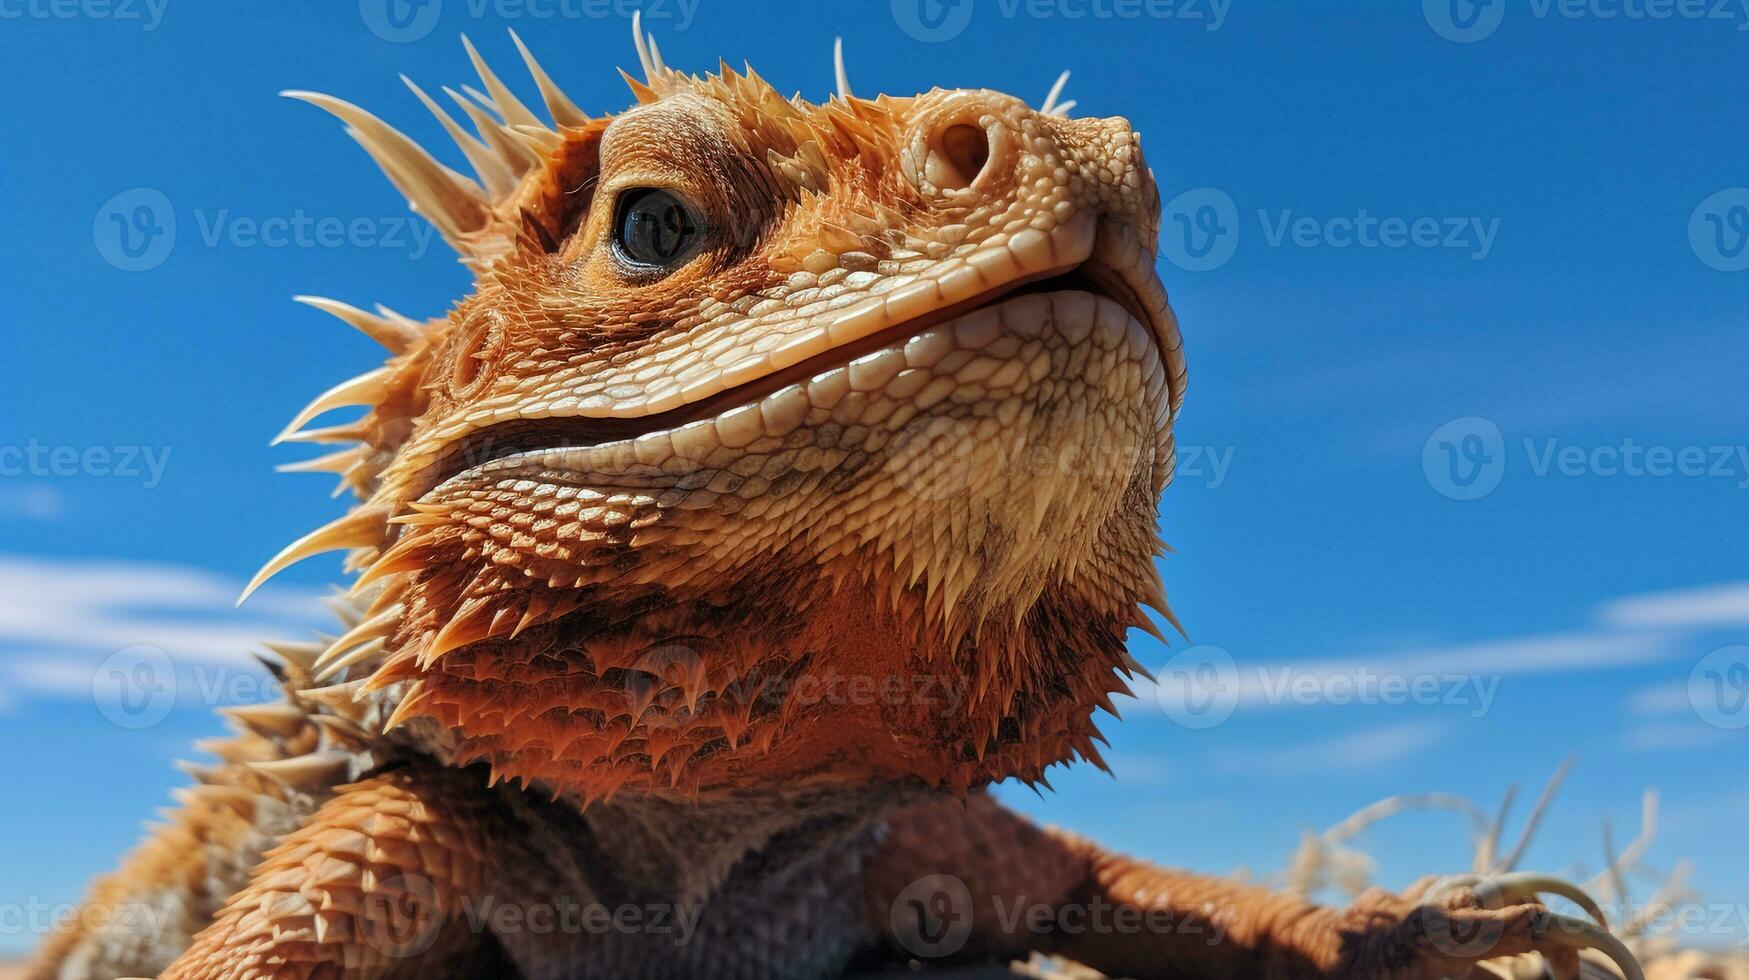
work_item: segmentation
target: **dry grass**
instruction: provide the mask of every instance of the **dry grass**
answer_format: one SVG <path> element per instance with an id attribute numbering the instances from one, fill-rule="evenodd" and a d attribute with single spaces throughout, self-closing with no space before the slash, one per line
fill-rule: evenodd
<path id="1" fill-rule="evenodd" d="M 1702 900 L 1686 884 L 1693 867 L 1686 861 L 1667 872 L 1646 864 L 1644 856 L 1657 834 L 1658 798 L 1650 789 L 1643 794 L 1640 833 L 1624 848 L 1617 852 L 1609 823 L 1602 825 L 1603 870 L 1580 885 L 1611 914 L 1610 929 L 1623 940 L 1645 968 L 1648 980 L 1749 980 L 1749 954 L 1721 948 L 1734 939 L 1749 941 L 1749 937 L 1715 937 L 1720 949 L 1683 949 L 1666 928 L 1673 911 Z M 1460 815 L 1468 821 L 1473 852 L 1472 873 L 1500 874 L 1516 870 L 1545 813 L 1571 768 L 1571 759 L 1551 777 L 1509 851 L 1500 851 L 1517 792 L 1510 787 L 1492 818 L 1469 799 L 1447 794 L 1426 794 L 1391 797 L 1368 806 L 1319 834 L 1306 833 L 1284 870 L 1264 878 L 1264 883 L 1309 896 L 1351 898 L 1371 886 L 1376 863 L 1351 842 L 1369 827 L 1405 812 L 1443 811 Z M 1523 980 L 1546 976 L 1540 957 L 1528 956 L 1497 962 L 1499 976 Z M 1586 975 L 1611 979 L 1618 975 L 1605 958 L 1586 955 Z"/>

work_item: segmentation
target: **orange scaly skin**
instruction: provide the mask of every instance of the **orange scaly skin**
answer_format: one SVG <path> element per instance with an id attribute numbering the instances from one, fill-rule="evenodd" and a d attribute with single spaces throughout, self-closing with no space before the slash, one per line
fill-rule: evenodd
<path id="1" fill-rule="evenodd" d="M 90 919 L 46 946 L 37 973 L 49 977 L 643 976 L 818 977 L 926 956 L 1003 959 L 1050 951 L 1114 973 L 1154 976 L 1429 977 L 1463 973 L 1483 958 L 1539 950 L 1567 968 L 1592 933 L 1554 930 L 1529 881 L 1504 884 L 1492 911 L 1466 886 L 1413 900 L 1379 893 L 1340 913 L 1230 882 L 1158 870 L 1028 824 L 980 792 L 998 778 L 1040 781 L 1049 765 L 1098 759 L 1093 713 L 1125 689 L 1127 631 L 1168 613 L 1156 568 L 1155 506 L 1173 471 L 1172 427 L 1185 379 L 1177 326 L 1154 268 L 1160 202 L 1137 137 L 1122 119 L 1077 119 L 991 91 L 934 91 L 909 98 L 786 99 L 751 71 L 692 77 L 669 69 L 641 34 L 637 106 L 610 118 L 587 118 L 528 57 L 551 123 L 525 106 L 470 48 L 485 92 L 458 101 L 480 135 L 467 133 L 417 87 L 479 176 L 461 177 L 363 109 L 321 95 L 288 93 L 334 113 L 476 274 L 473 291 L 431 323 L 306 299 L 385 343 L 388 363 L 319 397 L 281 438 L 357 444 L 299 468 L 338 471 L 361 503 L 272 560 L 259 579 L 307 555 L 344 548 L 357 575 L 345 634 L 331 644 L 279 647 L 286 702 L 232 710 L 239 732 L 186 796 L 179 817 L 93 890 L 92 906 L 175 912 L 144 932 Z M 1102 910 L 1149 916 L 1143 928 L 1051 928 L 999 913 L 1019 903 L 1065 916 Z M 330 408 L 367 406 L 357 422 L 294 432 Z M 1453 924 L 1498 935 L 1460 948 L 1432 939 Z M 946 882 L 964 906 L 940 905 L 931 885 Z"/>

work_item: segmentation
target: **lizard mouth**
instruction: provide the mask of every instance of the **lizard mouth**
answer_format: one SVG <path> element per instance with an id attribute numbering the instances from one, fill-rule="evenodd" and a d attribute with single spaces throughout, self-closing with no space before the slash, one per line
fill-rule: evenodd
<path id="1" fill-rule="evenodd" d="M 535 419 L 514 418 L 480 427 L 444 447 L 416 481 L 415 499 L 447 483 L 503 461 L 531 455 L 589 449 L 712 419 L 828 370 L 840 368 L 865 355 L 901 344 L 928 329 L 1030 294 L 1081 293 L 1112 301 L 1154 338 L 1156 357 L 1169 358 L 1177 329 L 1163 299 L 1150 303 L 1143 297 L 1159 291 L 1150 255 L 1120 264 L 1090 255 L 1075 262 L 1018 277 L 965 299 L 904 320 L 857 339 L 827 348 L 801 361 L 670 410 L 637 417 L 553 416 Z"/>

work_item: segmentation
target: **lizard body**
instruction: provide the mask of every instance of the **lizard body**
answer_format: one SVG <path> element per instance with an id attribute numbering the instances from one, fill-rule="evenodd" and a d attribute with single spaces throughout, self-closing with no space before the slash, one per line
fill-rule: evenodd
<path id="1" fill-rule="evenodd" d="M 1505 881 L 1484 908 L 1485 883 L 1367 896 L 1347 911 L 1134 862 L 1006 812 L 981 790 L 1002 777 L 1040 783 L 1051 765 L 1098 758 L 1094 718 L 1137 668 L 1124 643 L 1150 606 L 1171 619 L 1156 569 L 1155 505 L 1173 470 L 1172 428 L 1186 376 L 1178 329 L 1154 266 L 1161 205 L 1137 137 L 1123 119 L 1070 119 L 1055 90 L 1042 109 L 983 89 L 859 100 L 847 90 L 821 105 L 781 95 L 751 70 L 694 77 L 671 69 L 635 28 L 644 73 L 629 111 L 593 119 L 574 107 L 522 47 L 551 121 L 537 116 L 470 50 L 485 91 L 454 97 L 477 129 L 472 134 L 415 86 L 478 173 L 464 178 L 368 112 L 324 95 L 289 93 L 332 112 L 475 272 L 474 290 L 430 323 L 309 299 L 384 343 L 389 362 L 318 397 L 282 437 L 351 446 L 300 468 L 337 471 L 361 502 L 271 561 L 256 583 L 299 558 L 339 548 L 357 573 L 346 633 L 331 643 L 276 647 L 287 700 L 229 710 L 236 727 L 168 824 L 92 891 L 91 907 L 171 910 L 156 931 L 95 924 L 55 937 L 40 958 L 41 977 L 641 976 L 818 977 L 926 956 L 955 961 L 1057 954 L 1115 974 L 1441 977 L 1492 957 L 1539 950 L 1565 968 L 1598 936 L 1537 904 L 1545 879 Z M 988 912 L 1005 901 L 1147 914 L 1154 925 L 1137 930 L 1032 929 Z M 365 405 L 358 421 L 304 430 L 322 412 Z M 1489 934 L 1481 946 L 1440 942 L 1441 929 Z"/>

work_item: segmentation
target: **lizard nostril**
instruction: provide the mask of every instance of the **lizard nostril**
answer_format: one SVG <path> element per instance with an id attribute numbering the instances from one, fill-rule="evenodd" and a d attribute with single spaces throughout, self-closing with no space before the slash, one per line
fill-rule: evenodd
<path id="1" fill-rule="evenodd" d="M 926 162 L 925 178 L 935 187 L 945 190 L 969 188 L 983 170 L 990 157 L 990 143 L 984 128 L 961 122 L 946 126 L 938 132 Z"/>

